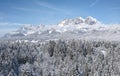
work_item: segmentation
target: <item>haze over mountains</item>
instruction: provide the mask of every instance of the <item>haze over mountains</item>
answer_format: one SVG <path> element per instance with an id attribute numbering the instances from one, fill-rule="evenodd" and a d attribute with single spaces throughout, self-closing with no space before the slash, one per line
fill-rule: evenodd
<path id="1" fill-rule="evenodd" d="M 25 25 L 20 28 L 17 30 L 9 33 L 4 36 L 6 38 L 24 38 L 22 39 L 26 38 L 41 39 L 49 40 L 47 39 L 59 39 L 63 38 L 61 39 L 72 38 L 79 38 L 94 39 L 98 39 L 115 40 L 119 40 L 120 28 L 120 26 L 116 24 L 117 25 L 106 25 L 102 23 L 96 19 L 90 16 L 89 16 L 85 19 L 84 19 L 81 17 L 79 17 L 71 19 L 66 19 L 57 24 L 53 25 L 48 25 L 50 26 L 44 25 L 35 26 L 31 25 Z"/>

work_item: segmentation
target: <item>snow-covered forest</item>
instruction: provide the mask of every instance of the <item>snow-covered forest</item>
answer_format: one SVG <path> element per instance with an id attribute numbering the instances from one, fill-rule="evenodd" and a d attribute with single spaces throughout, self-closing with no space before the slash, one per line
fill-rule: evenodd
<path id="1" fill-rule="evenodd" d="M 52 40 L 44 42 L 36 42 L 38 43 L 27 42 L 21 41 L 23 42 L 7 41 L 1 41 L 0 44 L 0 76 L 120 76 L 120 44 L 119 42 L 111 41 L 104 41 L 84 40 L 77 40 L 71 39 L 73 40 Z"/>
<path id="2" fill-rule="evenodd" d="M 0 0 L 0 76 L 120 76 L 120 0 Z"/>

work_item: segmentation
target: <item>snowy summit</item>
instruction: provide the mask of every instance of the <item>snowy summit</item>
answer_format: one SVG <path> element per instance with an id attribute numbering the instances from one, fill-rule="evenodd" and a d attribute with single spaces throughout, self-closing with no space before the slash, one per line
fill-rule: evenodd
<path id="1" fill-rule="evenodd" d="M 109 26 L 101 23 L 101 22 L 94 18 L 90 16 L 89 16 L 85 19 L 84 19 L 81 17 L 79 17 L 71 19 L 66 19 L 55 25 L 51 25 L 47 26 L 43 25 L 36 26 L 30 25 L 25 25 L 23 26 L 19 29 L 10 33 L 7 34 L 3 37 L 8 38 L 35 38 L 48 40 L 49 39 L 53 39 L 66 38 L 64 39 L 69 38 L 83 38 L 92 39 L 90 38 L 95 39 L 101 39 L 114 40 L 114 39 L 118 40 L 119 38 L 120 31 L 118 30 L 120 30 L 120 26 L 118 25 L 114 25 L 110 26 L 109 24 Z"/>
<path id="2" fill-rule="evenodd" d="M 62 21 L 58 24 L 59 26 L 70 25 L 79 25 L 85 23 L 83 24 L 93 25 L 99 23 L 99 21 L 98 21 L 94 18 L 90 16 L 89 16 L 85 19 L 81 17 L 79 17 L 72 19 L 66 19 Z"/>

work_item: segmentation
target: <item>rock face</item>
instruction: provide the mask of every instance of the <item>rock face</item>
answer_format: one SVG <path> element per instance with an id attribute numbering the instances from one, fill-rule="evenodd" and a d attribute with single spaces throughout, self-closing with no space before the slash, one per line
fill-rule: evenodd
<path id="1" fill-rule="evenodd" d="M 42 25 L 37 26 L 29 25 L 25 25 L 20 28 L 17 30 L 13 32 L 6 34 L 5 37 L 22 37 L 20 36 L 24 37 L 23 36 L 35 35 L 48 34 L 53 33 L 51 34 L 55 33 L 58 33 L 59 36 L 59 33 L 64 33 L 64 29 L 66 29 L 67 31 L 72 32 L 72 30 L 74 30 L 74 31 L 79 30 L 80 30 L 82 29 L 78 27 L 84 27 L 82 28 L 86 27 L 87 28 L 89 26 L 98 24 L 99 25 L 98 23 L 100 22 L 98 21 L 94 18 L 90 16 L 88 17 L 85 19 L 81 18 L 83 17 L 79 17 L 72 19 L 66 19 L 60 22 L 59 24 L 55 25 L 48 26 Z M 76 29 L 73 29 L 71 28 L 75 28 L 76 26 Z M 67 29 L 72 29 L 71 30 L 69 30 Z"/>
<path id="2" fill-rule="evenodd" d="M 77 17 L 79 18 L 70 19 L 66 19 L 60 22 L 58 25 L 62 26 L 69 25 L 77 25 L 83 23 L 84 23 L 84 19 L 81 17 Z"/>
<path id="3" fill-rule="evenodd" d="M 86 18 L 85 21 L 86 24 L 91 25 L 97 24 L 98 22 L 96 19 L 90 16 Z"/>
<path id="4" fill-rule="evenodd" d="M 66 19 L 60 22 L 58 25 L 62 26 L 69 25 L 80 25 L 84 23 L 85 24 L 92 25 L 94 25 L 100 22 L 98 21 L 94 18 L 90 16 L 89 16 L 85 19 L 81 18 L 83 17 L 79 17 L 72 19 Z"/>
<path id="5" fill-rule="evenodd" d="M 84 19 L 81 17 L 79 17 L 71 19 L 67 19 L 62 21 L 58 24 L 54 25 L 47 25 L 49 26 L 41 25 L 37 26 L 31 25 L 25 25 L 17 30 L 9 33 L 4 36 L 3 39 L 28 39 L 26 40 L 32 39 L 30 40 L 38 39 L 42 40 L 57 39 L 62 39 L 60 38 L 65 39 L 72 38 L 73 40 L 73 38 L 77 39 L 81 38 L 82 39 L 98 39 L 111 40 L 120 41 L 120 24 L 112 25 L 107 25 L 103 24 L 94 18 L 90 16 L 85 19 Z"/>
<path id="6" fill-rule="evenodd" d="M 10 41 L 6 41 L 0 42 L 0 76 L 120 76 L 120 43 L 118 42 L 99 41 L 73 40 L 58 40 L 56 41 L 39 42 L 35 43 L 27 42 L 21 41 L 23 42 Z"/>

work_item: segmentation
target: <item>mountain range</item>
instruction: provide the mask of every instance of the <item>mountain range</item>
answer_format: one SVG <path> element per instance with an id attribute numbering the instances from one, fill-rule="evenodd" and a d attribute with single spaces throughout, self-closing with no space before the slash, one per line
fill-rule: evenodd
<path id="1" fill-rule="evenodd" d="M 84 19 L 81 17 L 79 17 L 71 19 L 66 19 L 57 24 L 53 25 L 42 25 L 42 24 L 38 26 L 29 25 L 25 25 L 18 29 L 18 30 L 5 34 L 4 38 L 22 38 L 22 39 L 26 38 L 31 39 L 31 38 L 38 39 L 42 39 L 46 40 L 51 39 L 57 39 L 61 38 L 64 39 L 79 38 L 94 39 L 98 39 L 115 40 L 119 40 L 120 31 L 120 27 L 119 24 L 110 25 L 101 23 L 101 22 L 94 18 L 90 16 L 89 16 L 85 19 Z"/>

